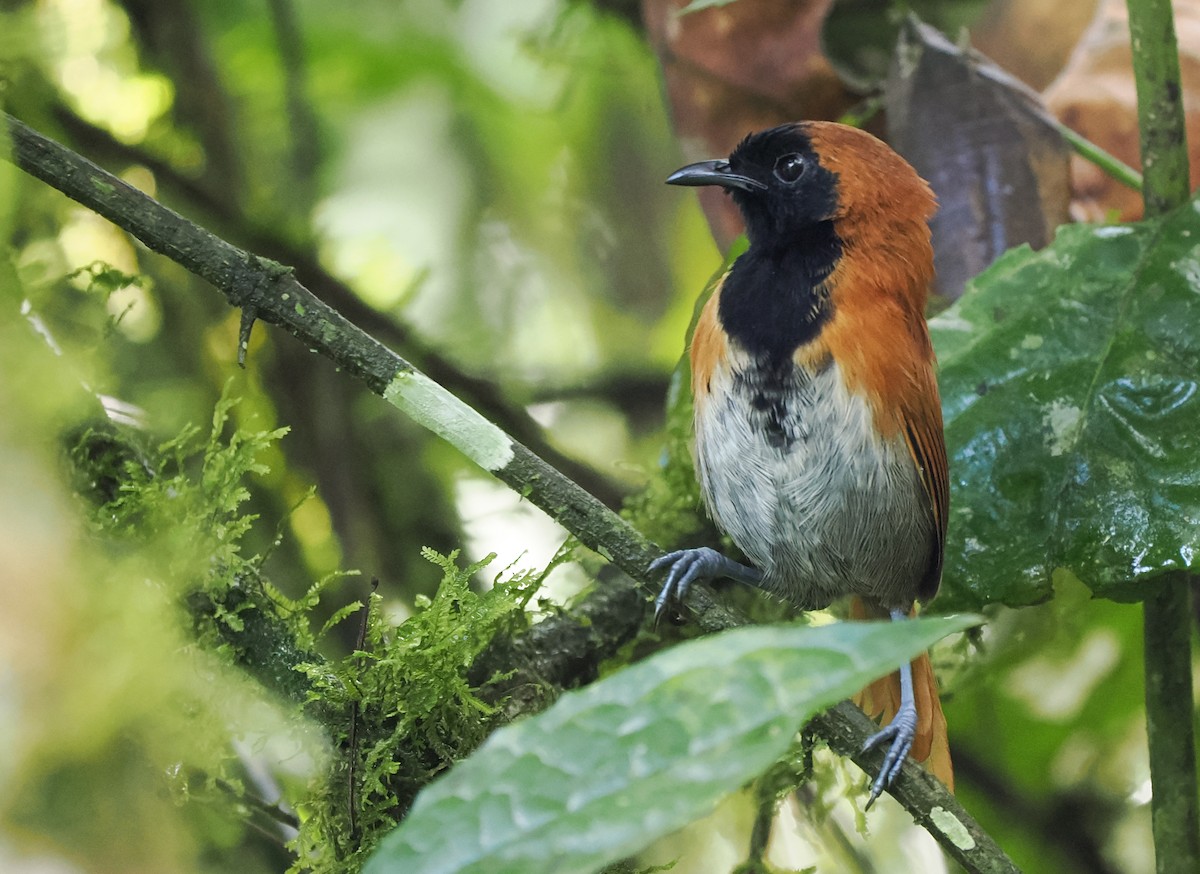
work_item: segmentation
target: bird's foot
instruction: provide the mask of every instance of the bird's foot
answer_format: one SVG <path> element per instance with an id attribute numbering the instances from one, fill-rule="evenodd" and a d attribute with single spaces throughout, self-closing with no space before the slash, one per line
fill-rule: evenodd
<path id="1" fill-rule="evenodd" d="M 648 568 L 652 574 L 669 568 L 666 581 L 655 601 L 655 622 L 658 622 L 669 603 L 681 603 L 686 596 L 692 584 L 698 581 L 708 581 L 725 576 L 745 583 L 756 584 L 762 581 L 761 572 L 741 564 L 708 547 L 701 547 L 672 552 L 657 558 Z"/>
<path id="2" fill-rule="evenodd" d="M 888 751 L 872 784 L 870 796 L 865 809 L 869 809 L 883 792 L 895 780 L 914 741 L 917 722 L 917 712 L 915 706 L 908 704 L 901 706 L 890 723 L 867 740 L 862 748 L 864 752 L 886 743 L 890 744 Z"/>

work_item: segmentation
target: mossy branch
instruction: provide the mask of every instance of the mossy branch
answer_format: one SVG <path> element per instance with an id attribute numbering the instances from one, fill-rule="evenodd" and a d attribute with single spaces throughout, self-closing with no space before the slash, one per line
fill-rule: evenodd
<path id="1" fill-rule="evenodd" d="M 579 664 L 596 665 L 632 637 L 644 621 L 647 593 L 658 590 L 646 567 L 661 551 L 589 493 L 312 294 L 287 267 L 239 249 L 174 212 L 89 161 L 5 114 L 12 150 L 10 159 L 15 165 L 113 222 L 149 247 L 211 283 L 235 306 L 282 328 L 443 438 L 569 530 L 577 539 L 629 575 L 615 575 L 573 611 L 544 620 L 518 640 L 485 653 L 477 670 L 479 677 L 516 669 L 510 680 L 513 690 L 531 678 L 560 689 L 580 682 Z M 968 872 L 1016 872 L 1009 858 L 937 781 L 909 760 L 890 792 Z M 843 704 L 817 719 L 818 730 L 834 750 L 872 773 L 882 754 L 860 750 L 873 725 L 853 705 Z M 693 587 L 687 603 L 692 620 L 707 632 L 743 625 L 746 620 L 717 603 L 704 587 Z M 512 703 L 513 714 L 545 705 L 544 695 Z M 305 690 L 292 687 L 278 691 L 302 699 Z"/>
<path id="2" fill-rule="evenodd" d="M 522 407 L 511 404 L 497 384 L 466 372 L 430 347 L 406 327 L 359 300 L 351 288 L 329 272 L 312 255 L 279 232 L 275 225 L 267 226 L 245 214 L 237 204 L 224 197 L 222 190 L 196 181 L 181 173 L 174 165 L 146 151 L 116 140 L 109 132 L 86 121 L 63 104 L 51 105 L 51 114 L 72 139 L 100 161 L 140 164 L 152 171 L 161 191 L 172 191 L 180 201 L 215 218 L 223 226 L 228 227 L 253 250 L 295 268 L 311 290 L 368 333 L 393 348 L 403 349 L 411 362 L 507 430 L 537 454 L 610 507 L 619 507 L 628 494 L 626 486 L 556 449 L 545 439 L 542 429 Z"/>
<path id="3" fill-rule="evenodd" d="M 281 327 L 445 439 L 571 531 L 583 544 L 607 556 L 634 578 L 644 578 L 646 565 L 659 551 L 592 496 L 389 349 L 356 327 L 303 286 L 288 267 L 246 252 L 193 223 L 75 153 L 6 115 L 12 146 L 14 164 L 131 233 L 151 249 L 171 259 L 219 289 L 233 306 L 254 311 L 255 318 Z"/>

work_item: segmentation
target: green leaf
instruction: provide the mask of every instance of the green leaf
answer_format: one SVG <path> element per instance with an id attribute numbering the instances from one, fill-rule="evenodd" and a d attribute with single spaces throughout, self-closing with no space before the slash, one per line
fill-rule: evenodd
<path id="1" fill-rule="evenodd" d="M 547 711 L 496 731 L 477 752 L 420 793 L 407 820 L 384 839 L 364 869 L 367 874 L 522 874 L 588 872 L 633 853 L 712 809 L 720 799 L 763 771 L 785 751 L 798 728 L 815 713 L 851 694 L 948 633 L 971 626 L 972 616 L 896 623 L 840 623 L 826 627 L 764 626 L 742 628 L 678 645 L 560 699 Z"/>
<path id="2" fill-rule="evenodd" d="M 1190 569 L 1200 542 L 1200 367 L 1200 335 L 1195 328 L 1200 282 L 1200 220 L 1195 202 L 1162 219 L 1129 226 L 1072 226 L 1061 228 L 1054 243 L 1036 254 L 1025 248 L 1008 253 L 977 279 L 957 305 L 929 323 L 941 364 L 940 377 L 953 491 L 945 576 L 947 609 L 977 608 L 985 603 L 1026 604 L 1049 598 L 1051 573 L 1065 567 L 1098 594 L 1120 600 L 1137 598 L 1146 582 L 1166 572 Z"/>

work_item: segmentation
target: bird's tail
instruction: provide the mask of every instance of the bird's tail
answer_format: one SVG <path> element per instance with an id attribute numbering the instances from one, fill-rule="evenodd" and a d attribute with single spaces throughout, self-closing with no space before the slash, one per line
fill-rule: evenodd
<path id="1" fill-rule="evenodd" d="M 918 718 L 915 739 L 909 755 L 953 791 L 953 772 L 948 743 L 947 724 L 941 707 L 937 683 L 928 653 L 922 653 L 912 664 L 914 695 Z M 867 715 L 882 725 L 886 724 L 897 714 L 901 699 L 900 675 L 897 671 L 870 684 L 852 699 Z M 880 618 L 879 611 L 872 611 L 862 599 L 855 597 L 851 601 L 850 615 L 854 620 Z"/>

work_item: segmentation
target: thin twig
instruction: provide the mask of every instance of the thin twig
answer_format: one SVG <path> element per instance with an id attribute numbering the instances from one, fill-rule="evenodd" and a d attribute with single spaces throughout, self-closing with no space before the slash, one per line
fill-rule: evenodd
<path id="1" fill-rule="evenodd" d="M 1137 191 L 1141 191 L 1143 186 L 1142 175 L 1121 160 L 1059 121 L 1054 120 L 1054 126 L 1070 147 L 1078 154 L 1096 166 L 1113 179 Z"/>
<path id="2" fill-rule="evenodd" d="M 300 821 L 294 813 L 235 786 L 226 780 L 218 778 L 213 781 L 217 788 L 228 795 L 237 802 L 243 804 L 251 810 L 259 812 L 293 832 L 300 828 Z M 271 834 L 263 831 L 268 834 L 277 842 L 282 845 L 286 842 L 280 839 L 280 834 Z"/>
<path id="3" fill-rule="evenodd" d="M 358 726 L 360 711 L 360 700 L 356 697 L 352 701 L 348 742 L 347 797 L 351 841 L 356 843 L 359 837 L 357 783 L 356 765 L 358 760 Z M 371 596 L 377 591 L 379 584 L 378 578 L 372 578 L 370 592 L 364 602 L 361 612 L 362 621 L 356 638 L 355 649 L 356 656 L 364 650 L 369 626 L 372 601 Z"/>

